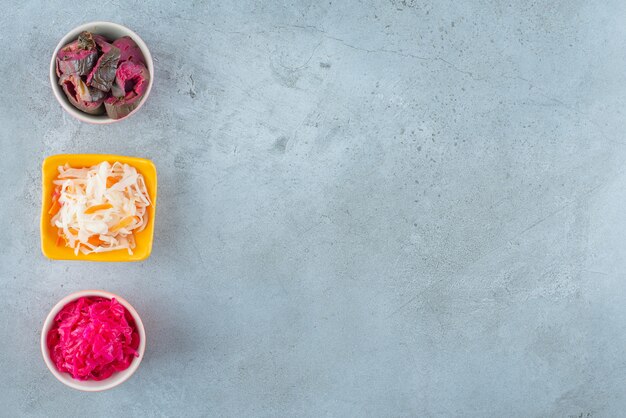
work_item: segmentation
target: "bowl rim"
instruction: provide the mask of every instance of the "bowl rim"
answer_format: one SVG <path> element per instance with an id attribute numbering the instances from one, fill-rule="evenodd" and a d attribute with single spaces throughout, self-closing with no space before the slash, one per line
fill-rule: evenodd
<path id="1" fill-rule="evenodd" d="M 63 36 L 55 48 L 50 61 L 49 77 L 53 94 L 63 109 L 72 116 L 80 121 L 98 125 L 115 123 L 126 119 L 136 113 L 145 103 L 152 89 L 154 77 L 154 69 L 153 58 L 147 45 L 139 35 L 127 27 L 117 23 L 106 21 L 92 21 L 80 25 L 72 29 Z M 128 32 L 125 36 L 129 36 L 137 43 L 143 54 L 150 77 L 146 90 L 137 107 L 127 115 L 122 118 L 116 119 L 109 118 L 106 114 L 102 117 L 88 114 L 77 109 L 68 102 L 63 91 L 58 87 L 58 78 L 56 74 L 56 57 L 60 49 L 69 42 L 81 32 L 91 27 L 96 25 L 114 28 L 123 32 Z"/>
<path id="2" fill-rule="evenodd" d="M 49 259 L 54 260 L 84 261 L 91 262 L 142 262 L 151 256 L 154 238 L 154 232 L 156 220 L 156 211 L 158 195 L 158 172 L 155 164 L 150 160 L 146 158 L 130 156 L 109 154 L 77 153 L 75 154 L 56 154 L 48 156 L 43 160 L 41 167 L 41 183 L 42 193 L 41 198 L 40 245 L 42 254 Z M 143 175 L 152 204 L 149 213 L 148 224 L 142 233 L 146 233 L 149 237 L 147 243 L 142 251 L 137 248 L 132 256 L 122 250 L 85 255 L 81 253 L 77 256 L 69 256 L 59 255 L 56 251 L 52 251 L 49 247 L 50 238 L 47 229 L 50 218 L 47 212 L 49 207 L 50 187 L 53 178 L 45 174 L 50 165 L 57 165 L 67 163 L 73 165 L 77 160 L 85 160 L 94 161 L 88 165 L 98 164 L 104 161 L 118 161 L 132 165 Z"/>
<path id="3" fill-rule="evenodd" d="M 41 333 L 41 351 L 44 362 L 52 374 L 62 383 L 74 389 L 87 392 L 98 392 L 110 389 L 120 385 L 129 379 L 135 372 L 139 366 L 144 356 L 146 343 L 145 330 L 142 320 L 137 312 L 130 303 L 123 298 L 113 293 L 102 290 L 83 290 L 74 292 L 66 296 L 56 303 L 49 313 L 44 321 Z M 57 313 L 67 304 L 81 297 L 87 296 L 98 296 L 110 299 L 114 298 L 128 310 L 135 322 L 139 335 L 140 341 L 138 351 L 139 356 L 134 359 L 128 368 L 120 372 L 116 372 L 120 378 L 112 382 L 107 379 L 100 381 L 98 386 L 91 386 L 85 385 L 83 381 L 75 380 L 66 373 L 62 373 L 58 371 L 50 358 L 47 343 L 47 334 L 51 327 Z"/>

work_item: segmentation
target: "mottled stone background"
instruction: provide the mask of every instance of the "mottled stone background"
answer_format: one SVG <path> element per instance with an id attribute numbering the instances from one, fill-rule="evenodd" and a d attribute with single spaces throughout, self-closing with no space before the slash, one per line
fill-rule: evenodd
<path id="1" fill-rule="evenodd" d="M 614 417 L 626 411 L 626 244 L 625 96 L 626 92 L 626 3 L 619 1 L 298 1 L 294 2 L 114 1 L 85 3 L 29 0 L 4 5 L 0 17 L 2 109 L 0 119 L 0 227 L 3 232 L 0 264 L 0 416 L 335 417 Z M 40 166 L 44 156 L 68 152 L 114 153 L 152 158 L 159 172 L 159 197 L 153 254 L 145 263 L 102 264 L 48 261 L 39 250 Z M 155 58 L 156 75 L 153 93 L 138 115 L 113 126 L 88 126 L 67 116 L 53 98 L 48 79 L 49 58 L 58 40 L 73 27 L 91 20 L 109 20 L 129 26 L 145 39 Z M 146 357 L 135 376 L 122 386 L 105 393 L 85 394 L 64 387 L 45 369 L 39 349 L 40 326 L 49 309 L 66 293 L 98 287 L 124 295 L 143 316 L 148 336 Z"/>

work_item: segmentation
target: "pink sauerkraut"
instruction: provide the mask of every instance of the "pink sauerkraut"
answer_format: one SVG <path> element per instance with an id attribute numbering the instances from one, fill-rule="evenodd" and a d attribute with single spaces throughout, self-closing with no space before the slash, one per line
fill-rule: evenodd
<path id="1" fill-rule="evenodd" d="M 47 345 L 52 361 L 60 372 L 68 372 L 74 379 L 83 380 L 103 380 L 111 376 L 115 372 L 127 369 L 130 365 L 134 358 L 138 356 L 139 336 L 135 323 L 131 315 L 117 300 L 100 297 L 82 297 L 65 305 L 55 318 L 53 326 L 47 336 Z"/>

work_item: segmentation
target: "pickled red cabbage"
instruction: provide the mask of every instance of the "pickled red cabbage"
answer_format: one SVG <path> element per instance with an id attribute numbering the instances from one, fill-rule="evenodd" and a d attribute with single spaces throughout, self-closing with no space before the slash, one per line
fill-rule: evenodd
<path id="1" fill-rule="evenodd" d="M 103 380 L 111 376 L 115 372 L 127 369 L 130 365 L 134 358 L 138 356 L 139 336 L 135 323 L 131 315 L 117 300 L 100 297 L 82 297 L 65 305 L 55 318 L 53 326 L 47 336 L 47 345 L 52 361 L 60 372 L 67 372 L 76 380 Z"/>

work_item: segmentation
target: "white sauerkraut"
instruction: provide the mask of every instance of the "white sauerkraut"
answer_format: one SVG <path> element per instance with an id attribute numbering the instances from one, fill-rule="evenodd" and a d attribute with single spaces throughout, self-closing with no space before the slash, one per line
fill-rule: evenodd
<path id="1" fill-rule="evenodd" d="M 54 181 L 56 187 L 53 203 L 51 224 L 58 228 L 59 236 L 64 239 L 66 245 L 74 249 L 75 254 L 81 252 L 85 254 L 125 249 L 132 255 L 135 244 L 134 233 L 142 231 L 148 223 L 147 208 L 151 203 L 143 177 L 134 167 L 117 162 L 112 165 L 106 162 L 87 168 L 73 168 L 67 165 L 58 167 L 59 175 Z"/>

